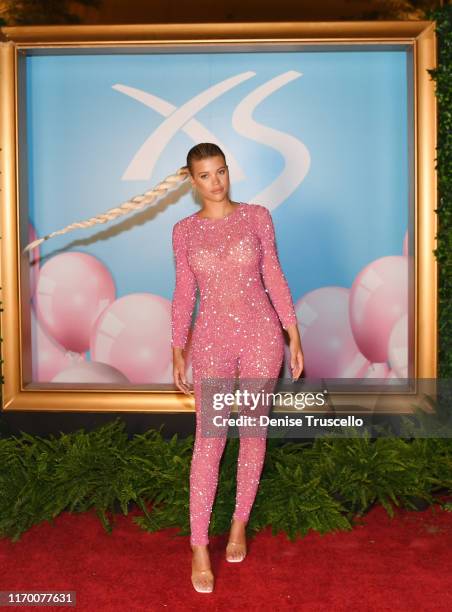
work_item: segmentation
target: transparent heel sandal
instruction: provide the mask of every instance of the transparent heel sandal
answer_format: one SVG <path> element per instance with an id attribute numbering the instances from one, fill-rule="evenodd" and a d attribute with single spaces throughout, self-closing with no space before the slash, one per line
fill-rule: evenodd
<path id="1" fill-rule="evenodd" d="M 202 593 L 210 593 L 213 591 L 214 583 L 214 577 L 212 572 L 209 568 L 204 570 L 192 570 L 191 580 L 194 588 L 197 592 Z"/>
<path id="2" fill-rule="evenodd" d="M 226 560 L 229 562 L 242 562 L 245 558 L 247 553 L 246 544 L 239 543 L 235 542 L 228 542 L 226 549 Z"/>

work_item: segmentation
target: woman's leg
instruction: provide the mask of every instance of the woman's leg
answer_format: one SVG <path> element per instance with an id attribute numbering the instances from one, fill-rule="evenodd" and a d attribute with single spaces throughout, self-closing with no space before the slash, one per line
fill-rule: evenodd
<path id="1" fill-rule="evenodd" d="M 232 359 L 228 353 L 218 351 L 214 357 L 210 352 L 208 364 L 193 361 L 193 378 L 196 412 L 196 432 L 190 472 L 190 526 L 191 530 L 190 543 L 194 545 L 208 545 L 208 532 L 212 508 L 217 488 L 218 480 L 219 465 L 227 439 L 227 430 L 218 430 L 215 436 L 206 436 L 202 425 L 208 425 L 215 413 L 205 386 L 203 399 L 203 393 L 202 379 L 208 377 L 225 379 L 219 385 L 215 384 L 215 392 L 229 392 L 233 390 L 236 365 L 236 359 Z M 228 416 L 230 410 L 221 410 L 221 416 Z M 211 424 L 208 429 L 213 430 Z"/>
<path id="2" fill-rule="evenodd" d="M 269 412 L 271 405 L 266 399 L 264 394 L 272 392 L 279 375 L 284 355 L 284 339 L 281 331 L 277 330 L 271 341 L 264 338 L 246 346 L 240 356 L 239 364 L 240 376 L 240 390 L 246 390 L 257 398 L 263 389 L 262 399 L 253 411 L 247 406 L 242 414 L 258 417 Z M 257 426 L 240 427 L 240 444 L 237 471 L 237 481 L 236 504 L 233 519 L 247 523 L 257 492 L 266 452 L 266 427 L 255 425 Z"/>

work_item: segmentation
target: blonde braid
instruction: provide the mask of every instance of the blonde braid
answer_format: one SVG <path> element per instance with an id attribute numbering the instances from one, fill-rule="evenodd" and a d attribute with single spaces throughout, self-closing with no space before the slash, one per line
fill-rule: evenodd
<path id="1" fill-rule="evenodd" d="M 37 246 L 46 240 L 58 235 L 64 234 L 76 228 L 85 228 L 97 224 L 102 224 L 129 213 L 143 208 L 158 199 L 171 189 L 181 184 L 189 177 L 188 166 L 182 166 L 176 173 L 168 176 L 152 190 L 136 196 L 130 199 L 119 206 L 111 209 L 87 220 L 79 222 L 75 222 L 60 230 L 51 233 L 28 244 L 23 250 L 23 252 L 30 251 Z"/>

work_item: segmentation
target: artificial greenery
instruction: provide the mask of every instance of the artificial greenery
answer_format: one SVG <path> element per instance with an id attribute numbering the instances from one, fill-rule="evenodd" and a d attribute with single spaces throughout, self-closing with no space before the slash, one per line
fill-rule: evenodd
<path id="1" fill-rule="evenodd" d="M 46 25 L 63 24 L 79 24 L 83 21 L 80 16 L 72 10 L 79 8 L 73 5 L 97 8 L 101 7 L 101 0 L 19 0 L 2 0 L 0 10 L 2 16 L 0 19 L 0 26 Z"/>
<path id="2" fill-rule="evenodd" d="M 438 190 L 438 206 L 436 210 L 438 218 L 437 248 L 434 252 L 439 267 L 438 290 L 438 296 L 439 378 L 452 379 L 452 373 L 452 210 L 452 6 L 450 5 L 439 10 L 427 12 L 426 19 L 436 21 L 435 29 L 438 41 L 438 55 L 437 68 L 429 72 L 436 85 L 436 94 L 438 110 L 438 130 L 436 163 Z"/>
<path id="3" fill-rule="evenodd" d="M 75 512 L 96 511 L 107 532 L 112 532 L 115 513 L 120 511 L 127 516 L 131 504 L 142 510 L 132 519 L 142 528 L 150 532 L 177 526 L 177 535 L 189 535 L 189 476 L 193 437 L 165 439 L 160 431 L 153 429 L 129 438 L 123 420 L 117 419 L 88 433 L 83 430 L 44 438 L 27 434 L 0 439 L 0 536 L 18 540 L 23 532 L 43 520 L 51 521 L 63 511 Z M 425 500 L 429 505 L 435 501 L 435 493 L 452 491 L 452 441 L 448 438 L 406 440 L 399 438 L 379 438 L 373 441 L 368 437 L 340 438 L 325 437 L 302 443 L 283 443 L 279 440 L 269 439 L 261 482 L 249 522 L 251 533 L 270 525 L 274 534 L 283 530 L 291 540 L 313 529 L 321 533 L 352 528 L 354 517 L 361 515 L 374 503 L 381 503 L 392 517 L 395 506 L 417 508 L 416 500 Z M 212 535 L 223 533 L 228 529 L 234 508 L 238 439 L 229 439 L 226 445 L 210 526 Z M 437 501 L 447 509 L 450 505 Z"/>

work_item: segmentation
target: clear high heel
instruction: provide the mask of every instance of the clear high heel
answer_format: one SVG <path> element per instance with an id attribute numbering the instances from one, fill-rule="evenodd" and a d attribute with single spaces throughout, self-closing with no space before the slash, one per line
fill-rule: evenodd
<path id="1" fill-rule="evenodd" d="M 242 562 L 245 558 L 247 553 L 246 544 L 239 543 L 229 541 L 226 547 L 226 560 L 229 562 Z"/>
<path id="2" fill-rule="evenodd" d="M 209 569 L 202 570 L 192 570 L 191 580 L 194 588 L 197 592 L 202 593 L 209 593 L 213 591 L 214 583 L 214 577 L 212 571 Z"/>

